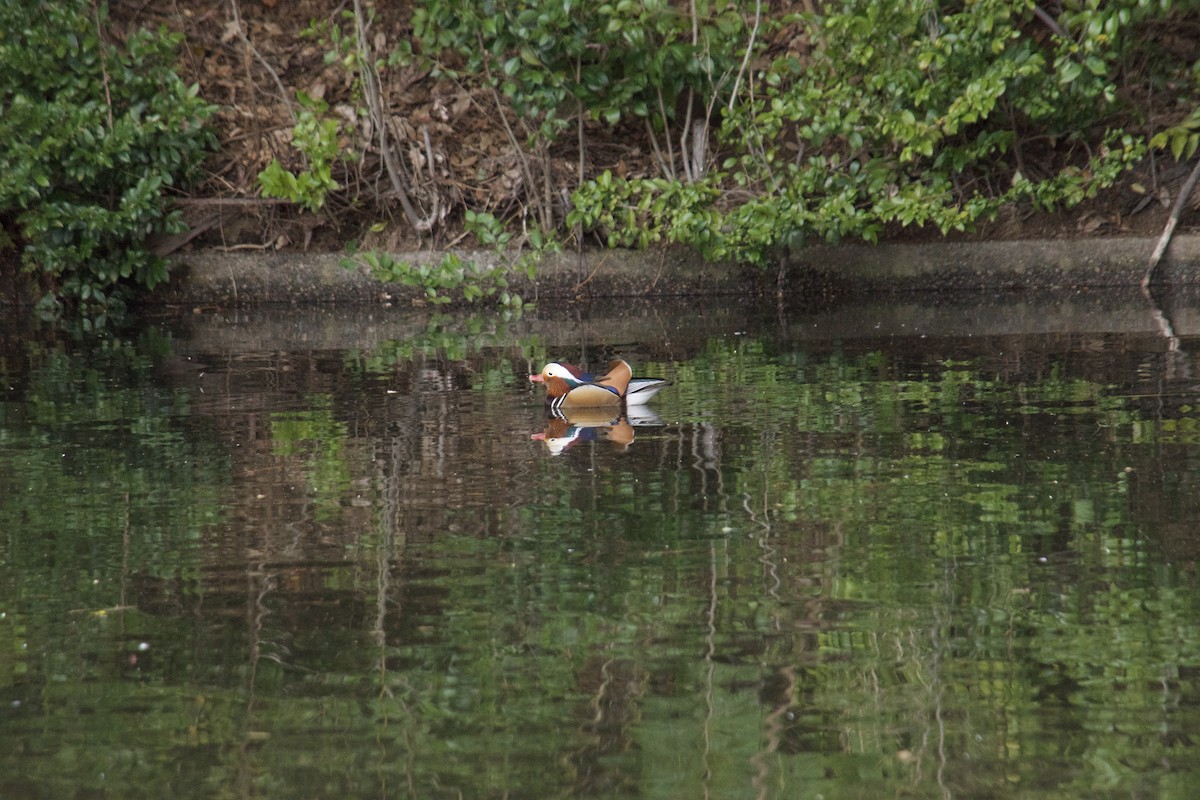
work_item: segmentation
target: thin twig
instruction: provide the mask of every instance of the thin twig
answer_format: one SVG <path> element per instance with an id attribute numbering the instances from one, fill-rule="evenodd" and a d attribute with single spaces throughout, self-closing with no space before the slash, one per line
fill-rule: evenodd
<path id="1" fill-rule="evenodd" d="M 595 267 L 588 276 L 573 287 L 571 291 L 573 292 L 577 292 L 585 286 L 608 260 L 608 255 L 604 253 Z"/>
<path id="2" fill-rule="evenodd" d="M 102 80 L 105 93 L 109 132 L 114 129 L 113 105 L 111 95 L 109 74 L 107 68 L 104 40 L 98 4 L 94 4 L 93 9 L 97 32 L 97 37 L 100 48 L 100 64 L 102 75 Z"/>
<path id="3" fill-rule="evenodd" d="M 584 107 L 582 98 L 577 96 L 577 135 L 578 157 L 578 169 L 577 184 L 582 186 L 585 176 L 585 151 Z M 581 56 L 577 56 L 575 80 L 576 85 L 582 85 L 581 64 Z"/>
<path id="4" fill-rule="evenodd" d="M 719 80 L 713 81 L 710 74 L 711 90 L 709 100 L 705 110 L 703 125 L 694 128 L 693 145 L 693 168 L 696 180 L 702 178 L 707 169 L 709 130 L 709 123 L 713 118 L 713 113 L 721 88 L 730 76 L 730 71 L 726 71 Z"/>
<path id="5" fill-rule="evenodd" d="M 1060 37 L 1066 37 L 1064 29 L 1058 23 L 1058 22 L 1039 6 L 1035 4 L 1033 7 L 1033 14 L 1051 30 L 1051 32 Z"/>
<path id="6" fill-rule="evenodd" d="M 412 203 L 406 181 L 388 140 L 388 117 L 385 112 L 380 81 L 374 67 L 373 54 L 366 35 L 365 18 L 361 0 L 354 0 L 356 32 L 360 64 L 364 81 L 364 92 L 372 121 L 379 133 L 379 144 L 385 168 L 393 189 L 399 200 L 406 218 L 413 229 L 419 233 L 431 231 L 438 215 L 438 193 L 433 191 L 433 208 L 428 216 L 421 217 Z"/>
<path id="7" fill-rule="evenodd" d="M 543 188 L 545 193 L 544 206 L 542 217 L 542 224 L 543 230 L 552 230 L 554 225 L 554 179 L 551 160 L 548 148 L 544 141 L 539 141 L 538 152 L 543 172 Z"/>
<path id="8" fill-rule="evenodd" d="M 660 148 L 649 117 L 645 117 L 645 124 L 648 138 L 660 169 L 666 177 L 674 179 L 674 173 L 673 166 L 670 166 L 664 158 Z"/>
<path id="9" fill-rule="evenodd" d="M 685 180 L 689 183 L 695 182 L 695 177 L 687 140 L 692 126 L 692 114 L 695 101 L 695 93 L 693 89 L 689 88 L 687 93 L 686 108 L 683 127 L 680 133 L 680 141 L 681 159 Z"/>
<path id="10" fill-rule="evenodd" d="M 431 140 L 427 126 L 422 124 L 421 131 L 425 147 L 428 172 L 431 183 L 436 183 L 436 174 Z"/>
<path id="11" fill-rule="evenodd" d="M 667 148 L 669 171 L 668 177 L 673 181 L 677 178 L 674 165 L 675 160 L 670 131 L 670 125 L 661 88 L 657 88 L 656 93 L 661 117 L 663 121 L 664 129 L 664 138 Z"/>
<path id="12" fill-rule="evenodd" d="M 728 107 L 728 111 L 733 111 L 740 84 L 748 66 L 760 26 L 762 6 L 761 0 L 756 0 L 755 21 L 747 46 L 732 89 Z"/>
<path id="13" fill-rule="evenodd" d="M 288 112 L 294 128 L 297 121 L 295 112 L 286 89 L 277 73 L 250 41 L 243 27 L 241 19 L 237 0 L 230 0 L 230 7 L 238 38 L 270 76 L 276 85 L 280 96 Z"/>
<path id="14" fill-rule="evenodd" d="M 692 116 L 695 103 L 695 90 L 689 87 L 686 101 L 687 105 L 682 129 L 680 133 L 680 140 L 681 160 L 685 179 L 689 184 L 695 181 L 696 177 L 687 141 L 692 128 Z M 699 43 L 699 16 L 696 1 L 692 0 L 689 5 L 692 27 L 692 47 L 696 48 Z"/>
<path id="15" fill-rule="evenodd" d="M 494 86 L 493 82 L 489 80 L 488 87 L 497 111 L 513 150 L 517 157 L 518 164 L 525 182 L 527 193 L 530 197 L 537 197 L 534 193 L 535 182 L 525 154 L 522 152 L 520 144 L 509 122 L 499 95 Z M 491 78 L 490 68 L 486 67 L 489 79 Z"/>

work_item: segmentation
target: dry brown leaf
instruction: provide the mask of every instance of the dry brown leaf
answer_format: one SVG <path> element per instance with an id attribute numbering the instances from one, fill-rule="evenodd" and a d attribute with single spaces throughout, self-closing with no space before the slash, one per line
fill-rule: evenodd
<path id="1" fill-rule="evenodd" d="M 236 21 L 230 20 L 224 25 L 220 39 L 221 44 L 227 44 L 236 38 L 239 38 L 239 26 Z"/>
<path id="2" fill-rule="evenodd" d="M 472 104 L 471 96 L 464 92 L 458 95 L 453 102 L 450 110 L 452 115 L 457 118 L 465 114 L 470 108 Z"/>

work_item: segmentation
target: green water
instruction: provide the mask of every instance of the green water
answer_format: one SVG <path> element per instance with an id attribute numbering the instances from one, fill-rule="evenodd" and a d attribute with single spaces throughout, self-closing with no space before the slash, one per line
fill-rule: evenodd
<path id="1" fill-rule="evenodd" d="M 937 302 L 927 298 L 811 310 L 712 306 L 549 310 L 510 321 L 401 311 L 283 311 L 156 318 L 96 340 L 11 321 L 0 337 L 0 790 L 2 798 L 990 798 L 1190 798 L 1200 782 L 1200 371 L 1198 338 L 1164 339 L 1144 309 L 1107 298 Z M 632 426 L 548 421 L 528 373 L 550 358 L 602 365 L 613 352 L 672 384 Z"/>

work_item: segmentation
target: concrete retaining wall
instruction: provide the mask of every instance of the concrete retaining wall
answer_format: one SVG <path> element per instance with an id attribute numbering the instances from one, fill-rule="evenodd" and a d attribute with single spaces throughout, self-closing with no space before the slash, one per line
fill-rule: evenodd
<path id="1" fill-rule="evenodd" d="M 815 246 L 794 254 L 779 268 L 765 270 L 726 264 L 706 264 L 683 248 L 642 252 L 596 250 L 552 255 L 543 262 L 533 283 L 522 277 L 511 279 L 512 289 L 530 300 L 633 296 L 650 298 L 697 295 L 774 295 L 781 289 L 789 295 L 891 291 L 1029 289 L 1138 286 L 1156 240 L 1142 237 L 866 245 Z M 419 304 L 422 291 L 373 281 L 364 268 L 344 269 L 340 253 L 228 253 L 200 251 L 175 256 L 172 262 L 172 280 L 149 298 L 149 303 L 231 307 L 270 304 Z M 1170 285 L 1200 285 L 1200 234 L 1177 235 L 1161 265 L 1156 279 Z M 492 252 L 460 252 L 460 257 L 494 264 L 499 258 Z M 424 252 L 402 256 L 412 262 L 441 260 L 443 253 Z M 22 292 L 12 291 L 1 302 L 21 302 Z"/>

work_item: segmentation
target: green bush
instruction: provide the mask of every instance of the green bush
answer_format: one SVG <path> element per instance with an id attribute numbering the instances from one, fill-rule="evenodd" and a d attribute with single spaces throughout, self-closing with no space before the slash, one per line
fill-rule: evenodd
<path id="1" fill-rule="evenodd" d="M 332 176 L 332 165 L 339 156 L 338 120 L 328 114 L 328 105 L 299 91 L 297 121 L 293 129 L 292 145 L 305 156 L 308 167 L 297 174 L 283 168 L 278 159 L 274 159 L 259 175 L 259 182 L 264 196 L 286 199 L 303 207 L 309 211 L 316 212 L 324 206 L 327 194 L 342 188 Z"/>
<path id="2" fill-rule="evenodd" d="M 734 76 L 748 36 L 737 0 L 711 0 L 687 5 L 666 0 L 618 0 L 614 2 L 581 2 L 577 0 L 518 0 L 504 3 L 472 0 L 429 0 L 413 12 L 414 34 L 427 58 L 435 60 L 435 73 L 479 81 L 516 112 L 518 131 L 526 134 L 520 143 L 534 156 L 526 170 L 527 201 L 536 207 L 552 205 L 537 195 L 551 193 L 550 148 L 568 140 L 568 130 L 582 149 L 585 123 L 592 120 L 610 128 L 633 123 L 646 129 L 663 175 L 671 177 L 703 171 L 681 144 L 731 94 Z M 538 214 L 547 230 L 562 219 L 557 213 Z M 454 56 L 438 62 L 443 53 Z"/>
<path id="3" fill-rule="evenodd" d="M 1171 14 L 1171 0 L 1081 0 L 1062 3 L 1054 19 L 1029 0 L 975 0 L 967 4 L 908 0 L 832 0 L 820 3 L 763 4 L 757 0 L 623 0 L 589 3 L 572 0 L 521 0 L 509 3 L 431 0 L 413 11 L 413 30 L 423 54 L 443 73 L 485 85 L 526 125 L 526 147 L 544 160 L 553 145 L 560 152 L 572 143 L 564 134 L 572 126 L 581 152 L 587 141 L 582 121 L 644 126 L 660 175 L 623 178 L 605 172 L 575 187 L 566 225 L 598 234 L 611 245 L 644 246 L 658 242 L 688 243 L 709 257 L 761 262 L 811 239 L 878 238 L 891 228 L 908 226 L 963 231 L 1012 203 L 1069 208 L 1110 185 L 1146 152 L 1143 137 L 1113 124 L 1137 117 L 1120 104 L 1124 75 L 1154 35 L 1138 27 Z M 551 194 L 550 176 L 525 169 L 527 198 Z"/>
<path id="4" fill-rule="evenodd" d="M 450 50 L 462 59 L 464 75 L 478 77 L 508 99 L 519 116 L 536 123 L 538 135 L 551 142 L 580 112 L 615 125 L 626 114 L 649 118 L 662 112 L 673 117 L 678 96 L 690 85 L 698 85 L 713 53 L 728 56 L 732 43 L 728 37 L 693 44 L 688 41 L 689 19 L 675 12 L 665 0 L 622 0 L 614 3 L 532 0 L 502 3 L 467 0 L 430 0 L 413 13 L 414 32 L 429 56 Z"/>
<path id="5" fill-rule="evenodd" d="M 1120 110 L 1120 68 L 1136 45 L 1138 23 L 1170 13 L 1169 0 L 1065 3 L 1058 21 L 1038 16 L 1029 0 L 980 0 L 962 5 L 913 0 L 843 0 L 817 4 L 817 13 L 775 16 L 758 42 L 790 40 L 788 49 L 761 47 L 751 60 L 759 65 L 742 93 L 727 105 L 716 139 L 722 162 L 691 192 L 659 181 L 624 181 L 607 174 L 586 182 L 575 193 L 569 222 L 599 233 L 611 244 L 640 244 L 660 240 L 691 243 L 709 257 L 761 262 L 808 239 L 861 238 L 872 242 L 892 226 L 928 226 L 945 232 L 968 229 L 1006 205 L 1024 201 L 1042 207 L 1070 207 L 1111 184 L 1146 152 L 1143 138 L 1110 126 Z"/>
<path id="6" fill-rule="evenodd" d="M 193 176 L 215 138 L 201 124 L 213 109 L 197 97 L 197 86 L 187 87 L 171 67 L 179 37 L 165 32 L 138 31 L 120 46 L 104 39 L 106 8 L 84 0 L 0 3 L 0 160 L 0 222 L 8 244 L 21 247 L 25 268 L 44 273 L 49 303 L 68 302 L 104 308 L 124 299 L 132 285 L 151 288 L 166 278 L 165 262 L 151 253 L 146 243 L 153 234 L 178 232 L 184 228 L 180 213 L 170 210 L 164 192 Z"/>
<path id="7" fill-rule="evenodd" d="M 457 302 L 454 293 L 458 292 L 462 303 L 471 304 L 487 298 L 494 299 L 506 316 L 534 306 L 509 288 L 509 276 L 522 273 L 530 282 L 534 279 L 538 265 L 544 255 L 557 250 L 557 243 L 545 239 L 537 231 L 530 231 L 528 238 L 529 249 L 512 258 L 514 252 L 508 250 L 513 234 L 504 231 L 500 221 L 489 213 L 466 210 L 463 227 L 475 236 L 480 245 L 493 251 L 495 258 L 491 263 L 475 260 L 464 260 L 454 253 L 446 253 L 440 262 L 417 263 L 397 259 L 387 253 L 375 250 L 359 251 L 355 243 L 348 248 L 349 256 L 341 261 L 344 268 L 354 270 L 365 267 L 374 280 L 425 290 L 425 302 L 440 305 Z"/>

